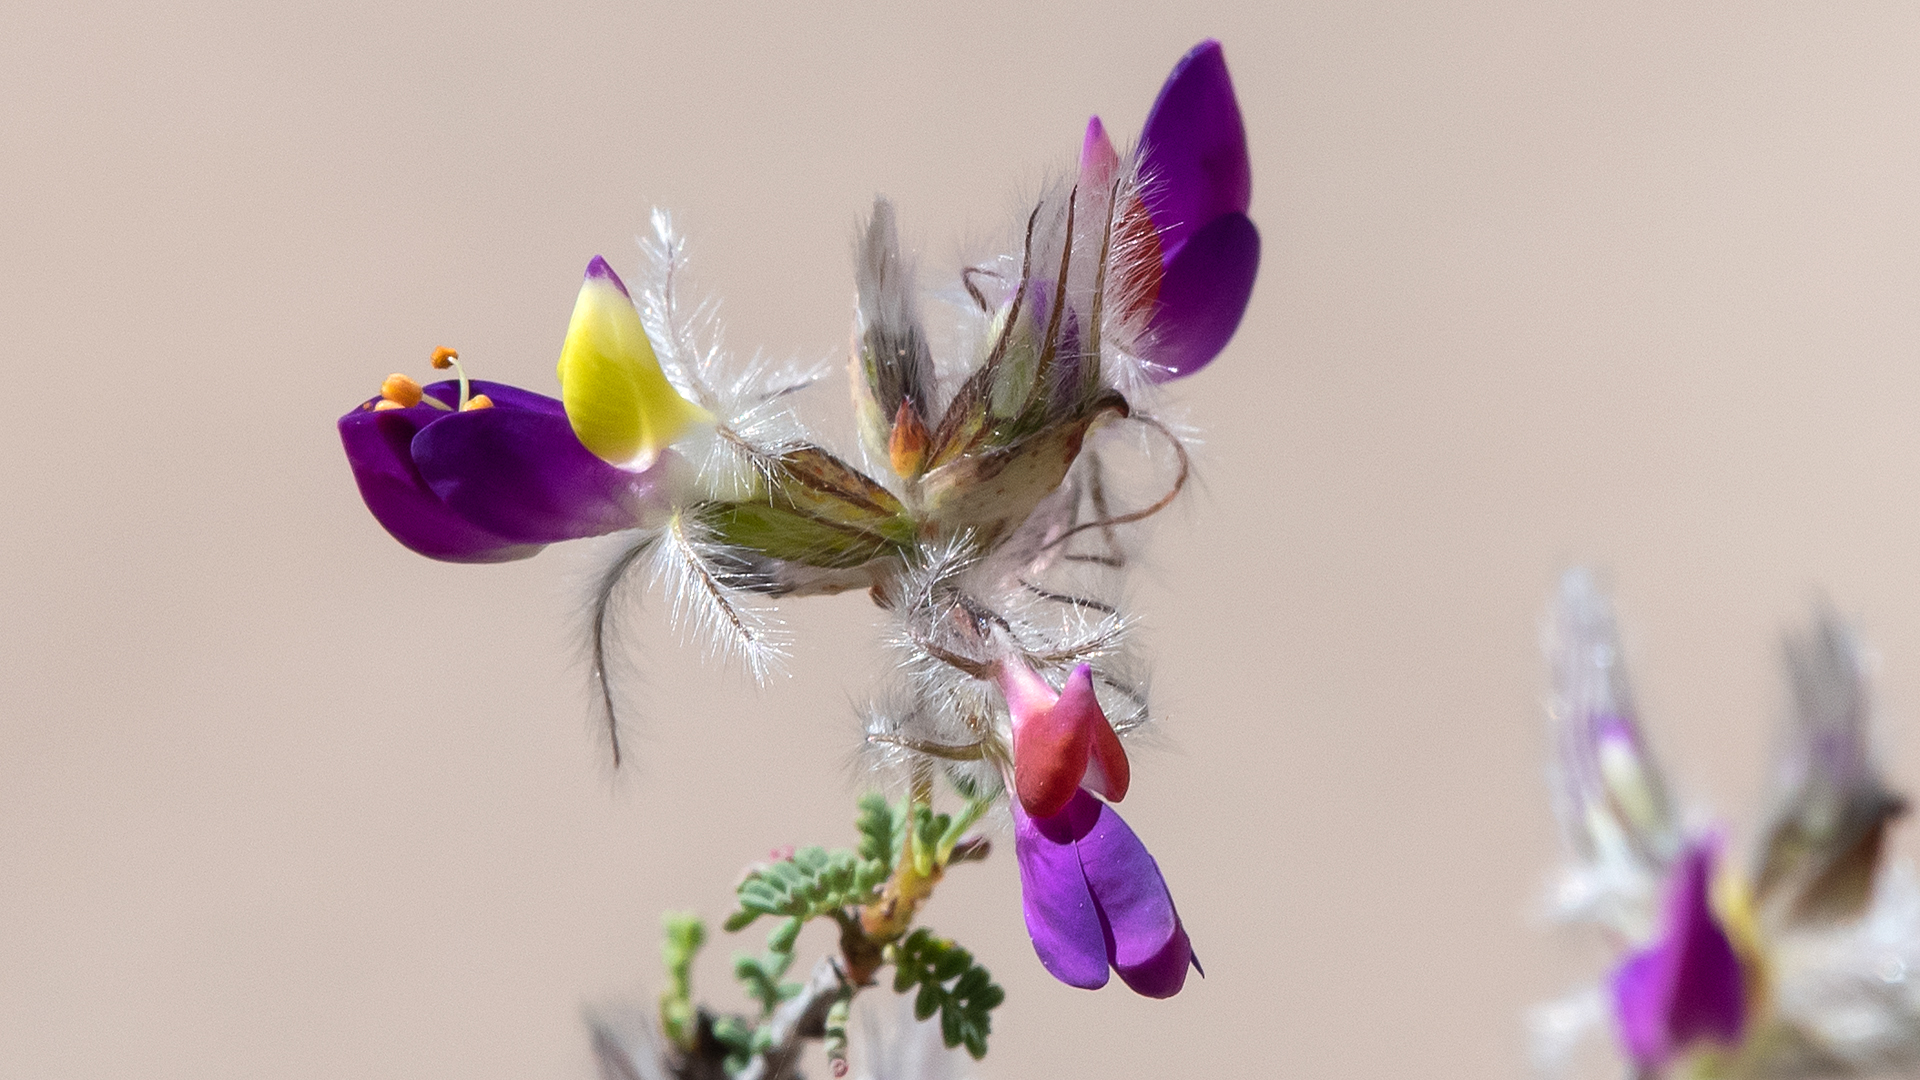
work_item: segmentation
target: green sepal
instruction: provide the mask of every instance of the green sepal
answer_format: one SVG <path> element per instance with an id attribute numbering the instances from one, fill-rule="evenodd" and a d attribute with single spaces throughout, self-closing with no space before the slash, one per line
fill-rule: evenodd
<path id="1" fill-rule="evenodd" d="M 989 546 L 1025 521 L 1042 500 L 1059 488 L 1080 452 L 1087 430 L 1107 414 L 1126 415 L 1129 407 L 1118 394 L 1110 394 L 1091 403 L 1084 415 L 1061 422 L 1008 445 L 988 446 L 951 458 L 921 477 L 922 506 L 929 520 L 950 531 L 972 530 L 983 546 Z"/>

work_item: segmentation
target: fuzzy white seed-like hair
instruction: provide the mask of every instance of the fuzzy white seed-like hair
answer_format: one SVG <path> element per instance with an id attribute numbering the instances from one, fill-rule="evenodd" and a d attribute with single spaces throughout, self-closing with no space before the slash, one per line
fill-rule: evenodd
<path id="1" fill-rule="evenodd" d="M 782 671 L 787 649 L 785 629 L 771 606 L 729 580 L 725 553 L 707 539 L 697 522 L 677 511 L 666 524 L 653 548 L 651 576 L 660 585 L 669 603 L 671 621 L 684 641 L 699 640 L 706 659 L 738 660 L 759 683 Z"/>

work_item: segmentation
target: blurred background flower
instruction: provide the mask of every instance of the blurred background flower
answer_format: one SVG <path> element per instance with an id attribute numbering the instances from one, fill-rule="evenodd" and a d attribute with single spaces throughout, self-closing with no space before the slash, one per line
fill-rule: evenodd
<path id="1" fill-rule="evenodd" d="M 1881 777 L 1867 665 L 1850 631 L 1824 608 L 1784 645 L 1791 700 L 1775 751 L 1769 806 L 1749 868 L 1723 849 L 1722 824 L 1679 816 L 1637 723 L 1610 603 L 1585 570 L 1565 576 L 1548 627 L 1546 648 L 1556 677 L 1548 716 L 1558 750 L 1552 774 L 1568 860 L 1555 899 L 1561 919 L 1601 927 L 1622 955 L 1599 993 L 1583 992 L 1534 1013 L 1535 1038 L 1542 1065 L 1557 1070 L 1585 1028 L 1608 1027 L 1634 1075 L 1645 1077 L 1835 1077 L 1908 1074 L 1920 1066 L 1920 986 L 1908 974 L 1920 958 L 1920 915 L 1910 867 L 1883 859 L 1888 826 L 1907 806 Z"/>

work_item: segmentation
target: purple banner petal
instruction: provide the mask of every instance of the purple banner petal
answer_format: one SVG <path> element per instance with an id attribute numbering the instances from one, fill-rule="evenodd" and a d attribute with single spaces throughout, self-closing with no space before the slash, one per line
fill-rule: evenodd
<path id="1" fill-rule="evenodd" d="M 1155 363 L 1166 370 L 1165 380 L 1194 373 L 1214 358 L 1235 333 L 1249 301 L 1260 258 L 1260 240 L 1257 229 L 1243 213 L 1231 213 L 1219 217 L 1191 235 L 1166 265 L 1150 325 L 1157 345 L 1152 354 Z"/>
<path id="2" fill-rule="evenodd" d="M 1149 114 L 1142 135 L 1145 171 L 1152 181 L 1144 198 L 1167 251 L 1177 250 L 1191 234 L 1224 213 L 1245 213 L 1250 203 L 1251 181 L 1246 137 L 1239 107 L 1219 42 L 1211 40 L 1200 43 L 1183 58 L 1169 76 Z"/>

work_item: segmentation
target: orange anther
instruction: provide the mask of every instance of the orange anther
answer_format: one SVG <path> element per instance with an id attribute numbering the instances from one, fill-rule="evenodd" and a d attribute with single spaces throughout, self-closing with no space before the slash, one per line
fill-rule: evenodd
<path id="1" fill-rule="evenodd" d="M 389 410 L 402 409 L 407 407 L 396 401 L 384 398 L 372 404 L 374 411 L 385 411 Z"/>
<path id="2" fill-rule="evenodd" d="M 462 411 L 469 411 L 494 407 L 494 404 L 486 394 L 475 394 L 462 407 Z"/>
<path id="3" fill-rule="evenodd" d="M 437 347 L 432 354 L 431 364 L 436 369 L 447 369 L 458 356 L 457 351 L 446 347 Z"/>
<path id="4" fill-rule="evenodd" d="M 389 376 L 382 384 L 381 395 L 384 400 L 393 402 L 402 407 L 410 407 L 419 403 L 423 395 L 421 385 L 404 374 L 396 373 Z"/>

